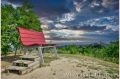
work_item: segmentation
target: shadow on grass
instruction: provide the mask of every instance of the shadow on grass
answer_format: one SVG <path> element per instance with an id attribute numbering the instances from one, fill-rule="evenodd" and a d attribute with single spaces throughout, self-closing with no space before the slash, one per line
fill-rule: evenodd
<path id="1" fill-rule="evenodd" d="M 23 54 L 17 54 L 16 57 L 14 58 L 14 54 L 10 54 L 5 57 L 5 56 L 1 56 L 1 68 L 3 68 L 3 69 L 11 65 L 12 65 L 13 61 L 19 60 L 21 55 L 22 56 Z M 50 57 L 48 54 L 44 56 L 43 60 L 44 59 L 44 61 L 47 65 L 50 65 L 50 63 L 52 61 L 58 59 L 54 57 Z M 37 54 L 35 56 L 38 56 Z M 34 55 L 33 56 L 34 56 Z"/>
<path id="2" fill-rule="evenodd" d="M 3 56 L 1 56 L 1 61 L 10 62 L 11 63 L 16 60 L 18 60 L 20 56 L 23 56 L 21 55 L 16 55 L 16 57 L 14 57 L 14 53 L 13 55 Z"/>
<path id="3" fill-rule="evenodd" d="M 16 57 L 14 57 L 14 54 L 10 54 L 6 56 L 1 56 L 1 68 L 3 69 L 13 64 L 12 63 L 12 62 L 19 59 L 20 56 L 23 56 L 21 55 L 16 55 Z"/>

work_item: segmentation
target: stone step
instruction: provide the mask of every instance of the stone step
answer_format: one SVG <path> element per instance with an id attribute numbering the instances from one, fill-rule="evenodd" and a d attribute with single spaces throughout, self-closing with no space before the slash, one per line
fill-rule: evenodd
<path id="1" fill-rule="evenodd" d="M 26 60 L 35 61 L 39 61 L 41 59 L 39 58 L 41 57 L 37 56 L 25 55 L 24 56 L 20 56 L 21 61 L 22 60 Z"/>

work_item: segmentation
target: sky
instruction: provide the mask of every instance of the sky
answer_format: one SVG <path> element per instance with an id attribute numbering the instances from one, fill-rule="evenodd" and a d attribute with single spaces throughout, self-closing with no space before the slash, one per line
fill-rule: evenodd
<path id="1" fill-rule="evenodd" d="M 38 18 L 42 24 L 41 26 L 45 35 L 47 41 L 60 42 L 64 42 L 62 43 L 69 42 L 97 42 L 101 41 L 107 43 L 108 43 L 111 41 L 115 41 L 118 39 L 119 35 L 119 0 L 29 0 L 30 3 L 34 6 L 33 10 L 35 13 L 39 18 Z M 9 4 L 13 5 L 13 7 L 21 6 L 24 0 L 1 0 L 1 3 L 5 4 Z"/>

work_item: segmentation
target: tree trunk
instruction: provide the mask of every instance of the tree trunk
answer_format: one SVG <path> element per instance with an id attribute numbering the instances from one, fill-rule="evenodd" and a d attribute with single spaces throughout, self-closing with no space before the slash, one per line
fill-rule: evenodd
<path id="1" fill-rule="evenodd" d="M 16 46 L 14 58 L 16 57 L 17 48 Z"/>

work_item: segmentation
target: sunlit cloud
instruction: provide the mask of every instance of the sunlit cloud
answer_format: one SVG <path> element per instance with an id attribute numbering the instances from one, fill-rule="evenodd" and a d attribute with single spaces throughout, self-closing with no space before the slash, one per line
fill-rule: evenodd
<path id="1" fill-rule="evenodd" d="M 83 7 L 82 3 L 78 3 L 74 1 L 73 2 L 74 4 L 77 12 L 80 12 L 82 7 Z M 84 2 L 84 1 L 83 0 L 83 2 Z"/>
<path id="2" fill-rule="evenodd" d="M 96 0 L 92 2 L 89 6 L 93 8 L 100 5 L 100 2 L 99 4 Z"/>
<path id="3" fill-rule="evenodd" d="M 57 18 L 58 22 L 66 23 L 64 22 L 68 21 L 71 21 L 75 19 L 74 16 L 76 15 L 73 13 L 65 13 L 67 14 L 63 14 L 62 17 L 63 18 Z"/>
<path id="4" fill-rule="evenodd" d="M 105 8 L 115 9 L 114 8 L 114 6 L 119 4 L 119 0 L 101 0 L 103 1 L 102 4 Z"/>

